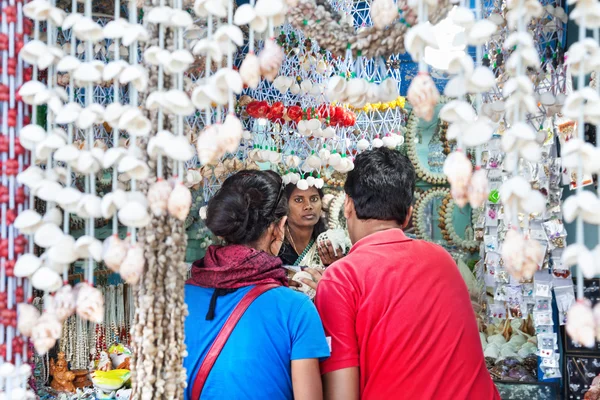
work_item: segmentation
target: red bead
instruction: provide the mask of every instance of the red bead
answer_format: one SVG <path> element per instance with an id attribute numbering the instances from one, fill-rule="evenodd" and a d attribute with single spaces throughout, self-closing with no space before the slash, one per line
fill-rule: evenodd
<path id="1" fill-rule="evenodd" d="M 6 221 L 8 225 L 12 225 L 14 222 L 17 216 L 17 210 L 13 209 L 9 209 L 6 213 Z"/>
<path id="2" fill-rule="evenodd" d="M 0 240 L 0 257 L 7 258 L 8 258 L 8 239 L 4 239 Z"/>
<path id="3" fill-rule="evenodd" d="M 20 143 L 20 142 L 19 138 L 15 138 L 14 145 L 14 149 L 15 155 L 24 155 L 26 150 L 25 149 Z"/>
<path id="4" fill-rule="evenodd" d="M 15 194 L 15 200 L 17 204 L 24 204 L 26 200 L 25 190 L 24 187 L 18 187 Z"/>

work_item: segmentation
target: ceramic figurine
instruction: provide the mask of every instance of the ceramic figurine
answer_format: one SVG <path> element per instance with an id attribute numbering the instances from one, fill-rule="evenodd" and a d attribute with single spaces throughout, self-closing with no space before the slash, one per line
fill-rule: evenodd
<path id="1" fill-rule="evenodd" d="M 75 379 L 75 374 L 68 369 L 68 364 L 65 358 L 65 354 L 61 352 L 58 356 L 57 360 L 55 361 L 51 358 L 50 365 L 50 374 L 52 378 L 51 388 L 57 391 L 62 392 L 75 392 L 75 388 L 73 384 L 73 380 Z"/>

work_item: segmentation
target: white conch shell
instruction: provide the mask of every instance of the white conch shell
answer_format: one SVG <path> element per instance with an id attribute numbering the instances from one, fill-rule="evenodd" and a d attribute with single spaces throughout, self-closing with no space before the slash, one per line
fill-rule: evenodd
<path id="1" fill-rule="evenodd" d="M 181 183 L 178 183 L 173 190 L 170 195 L 168 201 L 168 210 L 170 215 L 181 221 L 185 221 L 188 215 L 191 208 L 192 202 L 192 196 L 190 190 L 186 186 Z"/>
<path id="2" fill-rule="evenodd" d="M 167 212 L 169 197 L 173 189 L 172 185 L 166 180 L 161 179 L 156 182 L 149 187 L 148 191 L 147 196 L 149 207 L 151 211 L 155 216 L 159 217 L 163 215 Z"/>
<path id="3" fill-rule="evenodd" d="M 104 195 L 101 202 L 101 209 L 102 217 L 106 219 L 112 218 L 115 213 L 122 207 L 126 204 L 127 198 L 126 194 L 122 189 L 118 189 L 115 191 L 111 192 Z"/>
<path id="4" fill-rule="evenodd" d="M 283 51 L 279 45 L 273 40 L 269 38 L 265 43 L 264 47 L 259 56 L 260 65 L 262 74 L 268 81 L 272 82 L 276 77 L 283 62 L 285 55 Z"/>
<path id="5" fill-rule="evenodd" d="M 56 272 L 50 268 L 45 266 L 41 266 L 32 276 L 31 279 L 31 283 L 33 287 L 41 291 L 53 292 L 59 289 L 62 285 L 62 277 Z"/>
<path id="6" fill-rule="evenodd" d="M 136 201 L 129 201 L 118 213 L 118 218 L 120 222 L 129 227 L 136 228 L 141 228 L 147 225 L 150 221 L 150 216 L 147 211 L 146 206 Z"/>
<path id="7" fill-rule="evenodd" d="M 142 65 L 130 65 L 123 70 L 119 77 L 119 82 L 123 85 L 130 83 L 140 92 L 144 92 L 147 90 L 149 77 L 148 72 Z"/>
<path id="8" fill-rule="evenodd" d="M 36 211 L 28 209 L 20 212 L 14 222 L 14 227 L 20 231 L 25 234 L 32 234 L 41 226 L 42 220 L 42 216 L 37 213 Z"/>
<path id="9" fill-rule="evenodd" d="M 538 264 L 543 258 L 543 251 L 539 242 L 525 237 L 518 231 L 511 229 L 506 235 L 504 243 L 502 247 L 502 258 L 504 261 L 504 266 L 513 277 L 518 280 L 523 279 L 531 279 L 539 267 Z"/>
<path id="10" fill-rule="evenodd" d="M 296 184 L 297 188 L 300 190 L 307 190 L 309 187 L 309 185 L 306 179 L 300 179 Z"/>
<path id="11" fill-rule="evenodd" d="M 219 137 L 221 141 L 220 146 L 226 151 L 230 153 L 235 153 L 238 149 L 242 138 L 243 128 L 242 124 L 239 120 L 233 113 L 229 113 L 226 118 L 223 124 L 219 128 Z"/>
<path id="12" fill-rule="evenodd" d="M 120 274 L 123 280 L 125 280 L 128 284 L 135 285 L 139 280 L 143 272 L 145 261 L 143 249 L 140 245 L 136 243 L 128 251 L 126 256 L 121 265 L 120 270 Z"/>
<path id="13" fill-rule="evenodd" d="M 219 145 L 218 130 L 216 125 L 210 125 L 202 131 L 197 140 L 196 147 L 198 154 L 198 158 L 202 165 L 210 164 L 220 158 L 223 153 Z"/>
<path id="14" fill-rule="evenodd" d="M 35 306 L 25 303 L 19 303 L 17 306 L 17 328 L 22 335 L 26 337 L 31 337 L 34 328 L 36 324 L 40 317 L 40 313 Z"/>
<path id="15" fill-rule="evenodd" d="M 37 229 L 34 235 L 34 242 L 39 246 L 43 248 L 47 248 L 54 245 L 62 238 L 63 234 L 62 229 L 54 224 L 49 222 L 45 222 Z"/>
<path id="16" fill-rule="evenodd" d="M 126 173 L 130 177 L 137 180 L 142 180 L 147 178 L 149 173 L 149 168 L 147 164 L 143 161 L 138 159 L 133 156 L 128 155 L 122 158 L 119 164 L 118 169 L 119 173 Z"/>
<path id="17" fill-rule="evenodd" d="M 31 335 L 31 338 L 36 351 L 39 355 L 45 355 L 55 344 L 58 339 L 60 339 L 62 328 L 62 324 L 54 314 L 44 313 L 37 321 Z"/>
<path id="18" fill-rule="evenodd" d="M 488 197 L 489 193 L 489 187 L 486 170 L 482 169 L 477 169 L 473 174 L 470 180 L 468 188 L 467 197 L 471 207 L 476 208 L 482 207 Z"/>
<path id="19" fill-rule="evenodd" d="M 75 250 L 75 239 L 70 235 L 63 235 L 63 237 L 54 245 L 47 251 L 48 259 L 52 262 L 58 264 L 67 265 L 72 263 L 77 260 L 78 256 Z"/>
<path id="20" fill-rule="evenodd" d="M 151 124 L 149 120 L 143 115 L 141 110 L 137 108 L 132 107 L 128 107 L 122 114 L 119 119 L 118 125 L 119 129 L 126 130 L 131 134 L 137 136 L 143 137 L 148 136 L 151 129 Z"/>
<path id="21" fill-rule="evenodd" d="M 76 305 L 76 301 L 75 294 L 71 285 L 64 285 L 54 294 L 52 302 L 52 310 L 58 319 L 61 323 L 75 313 Z"/>
<path id="22" fill-rule="evenodd" d="M 182 135 L 178 135 L 167 141 L 164 150 L 165 155 L 171 159 L 177 161 L 186 162 L 190 160 L 195 154 L 193 146 L 190 143 L 187 137 Z"/>
<path id="23" fill-rule="evenodd" d="M 587 247 L 583 244 L 571 244 L 565 248 L 562 254 L 561 259 L 564 266 L 569 268 L 575 265 L 583 272 L 584 277 L 590 279 L 594 277 L 598 270 L 598 263 L 594 257 L 594 253 L 587 249 Z"/>
<path id="24" fill-rule="evenodd" d="M 431 77 L 426 73 L 419 73 L 412 81 L 407 94 L 407 98 L 413 107 L 413 111 L 415 115 L 427 121 L 432 121 L 434 109 L 439 99 L 439 93 Z"/>
<path id="25" fill-rule="evenodd" d="M 75 251 L 80 258 L 85 259 L 89 257 L 93 258 L 95 261 L 100 262 L 102 259 L 102 244 L 99 240 L 87 235 L 79 237 L 75 243 Z"/>
<path id="26" fill-rule="evenodd" d="M 435 33 L 431 24 L 427 22 L 421 22 L 407 31 L 404 42 L 405 47 L 413 60 L 418 61 L 424 57 L 426 47 L 430 47 L 437 48 L 437 41 L 435 37 Z"/>
<path id="27" fill-rule="evenodd" d="M 594 314 L 593 314 L 590 301 L 586 299 L 580 299 L 572 305 L 567 314 L 567 318 L 566 331 L 570 337 L 574 342 L 592 349 L 596 343 L 595 336 Z"/>
<path id="28" fill-rule="evenodd" d="M 14 276 L 20 278 L 28 277 L 34 274 L 42 265 L 42 261 L 36 256 L 32 254 L 27 253 L 22 255 L 18 258 L 14 268 Z"/>
<path id="29" fill-rule="evenodd" d="M 563 215 L 565 222 L 570 223 L 574 221 L 580 215 L 584 221 L 591 224 L 600 224 L 600 217 L 598 214 L 598 210 L 600 206 L 600 199 L 593 193 L 589 191 L 584 191 L 568 197 L 563 204 Z"/>
<path id="30" fill-rule="evenodd" d="M 76 293 L 77 304 L 76 311 L 80 318 L 97 324 L 102 323 L 104 315 L 104 299 L 101 291 L 85 282 L 83 282 L 76 285 L 75 289 Z"/>
<path id="31" fill-rule="evenodd" d="M 103 259 L 106 266 L 115 272 L 119 273 L 121 265 L 127 254 L 128 246 L 126 242 L 122 240 L 116 235 L 112 235 L 104 241 L 103 252 Z"/>

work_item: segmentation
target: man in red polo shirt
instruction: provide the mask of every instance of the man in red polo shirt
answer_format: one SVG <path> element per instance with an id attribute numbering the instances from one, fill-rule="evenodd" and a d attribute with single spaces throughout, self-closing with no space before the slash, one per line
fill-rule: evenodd
<path id="1" fill-rule="evenodd" d="M 452 257 L 439 245 L 406 237 L 402 230 L 410 221 L 415 184 L 415 171 L 409 160 L 398 152 L 382 148 L 362 153 L 356 158 L 354 171 L 349 172 L 345 185 L 347 197 L 344 207 L 350 237 L 354 245 L 349 254 L 326 270 L 318 286 L 316 302 L 327 336 L 331 337 L 331 356 L 320 365 L 324 381 L 325 399 L 406 400 L 500 400 L 499 395 L 486 368 L 475 318 L 467 288 Z"/>

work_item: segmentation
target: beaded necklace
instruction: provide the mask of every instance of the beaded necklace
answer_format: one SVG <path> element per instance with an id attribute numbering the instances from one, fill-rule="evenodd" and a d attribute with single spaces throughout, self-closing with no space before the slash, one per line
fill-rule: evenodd
<path id="1" fill-rule="evenodd" d="M 299 264 L 310 250 L 314 244 L 314 239 L 311 239 L 308 244 L 304 250 L 298 257 L 294 264 L 294 266 L 298 266 Z"/>

